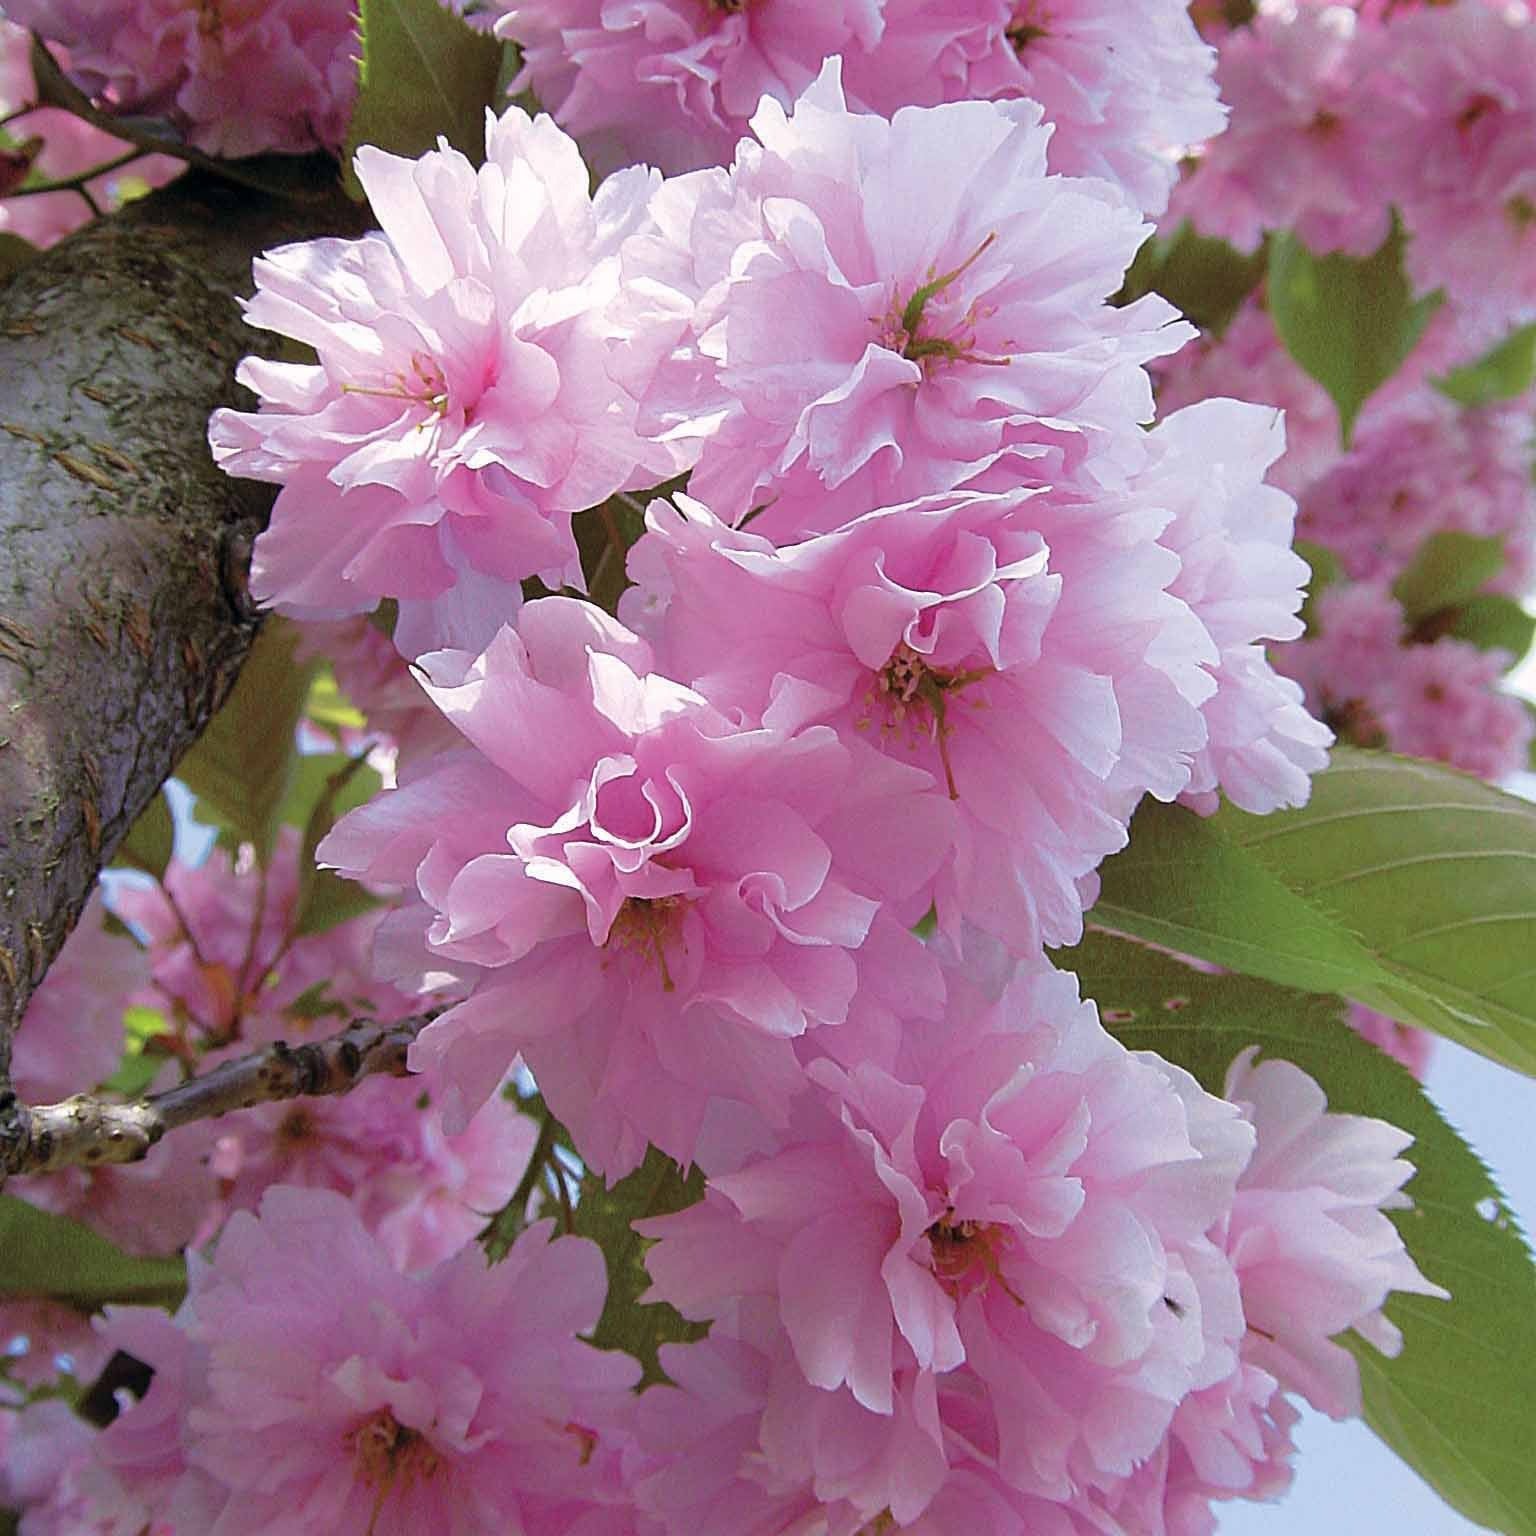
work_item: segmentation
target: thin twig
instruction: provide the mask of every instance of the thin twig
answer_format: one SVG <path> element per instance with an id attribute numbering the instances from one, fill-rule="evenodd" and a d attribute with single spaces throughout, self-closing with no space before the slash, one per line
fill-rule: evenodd
<path id="1" fill-rule="evenodd" d="M 408 1047 L 435 1014 L 426 1013 L 388 1024 L 362 1022 L 326 1039 L 292 1047 L 281 1041 L 147 1098 L 123 1105 L 83 1094 L 57 1104 L 33 1107 L 18 1106 L 19 1132 L 0 1144 L 0 1175 L 43 1173 L 71 1166 L 92 1167 L 138 1161 L 170 1130 L 255 1105 L 300 1097 L 345 1094 L 366 1077 L 379 1074 L 405 1076 Z"/>
<path id="2" fill-rule="evenodd" d="M 72 176 L 26 184 L 7 193 L 8 199 L 62 192 L 77 192 L 86 198 L 99 213 L 99 207 L 89 190 L 88 183 L 146 157 L 147 151 L 136 147 L 112 160 Z"/>
<path id="3" fill-rule="evenodd" d="M 559 1128 L 554 1116 L 546 1111 L 530 1160 L 518 1185 L 505 1205 L 493 1215 L 478 1237 L 493 1264 L 505 1257 L 526 1221 L 526 1208 L 546 1164 L 551 1160 Z"/>

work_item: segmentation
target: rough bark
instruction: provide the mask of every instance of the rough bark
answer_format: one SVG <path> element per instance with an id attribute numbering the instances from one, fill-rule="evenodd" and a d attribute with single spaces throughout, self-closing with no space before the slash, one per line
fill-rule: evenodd
<path id="1" fill-rule="evenodd" d="M 8 1075 L 11 1029 L 76 920 L 99 869 L 228 692 L 260 621 L 245 589 L 250 547 L 270 509 L 271 489 L 227 478 L 213 466 L 204 435 L 213 408 L 238 401 L 234 363 L 271 340 L 243 325 L 235 296 L 250 292 L 252 255 L 287 240 L 360 230 L 363 216 L 339 194 L 316 202 L 284 202 L 194 174 L 119 215 L 97 222 L 29 264 L 0 289 L 0 1151 L 21 1132 Z"/>
<path id="2" fill-rule="evenodd" d="M 344 1094 L 373 1074 L 405 1075 L 408 1046 L 434 1014 L 423 1014 L 390 1024 L 360 1023 L 324 1040 L 291 1047 L 280 1041 L 251 1055 L 225 1063 L 160 1094 L 124 1105 L 81 1094 L 56 1105 L 20 1108 L 21 1133 L 7 1145 L 0 1144 L 0 1175 L 44 1173 L 72 1166 L 94 1167 L 141 1160 L 168 1130 L 258 1104 L 302 1097 Z"/>

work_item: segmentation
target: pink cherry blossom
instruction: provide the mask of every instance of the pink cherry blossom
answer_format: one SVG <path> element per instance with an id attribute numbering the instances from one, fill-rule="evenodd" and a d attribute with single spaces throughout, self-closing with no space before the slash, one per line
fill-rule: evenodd
<path id="1" fill-rule="evenodd" d="M 28 1006 L 14 1037 L 12 1065 L 14 1087 L 24 1101 L 36 1104 L 54 1102 L 72 1094 L 89 1092 L 117 1070 L 125 1050 L 124 1012 L 133 993 L 148 981 L 149 967 L 143 951 L 129 937 L 112 935 L 105 926 L 108 914 L 98 886 Z"/>
<path id="2" fill-rule="evenodd" d="M 856 953 L 875 923 L 897 923 L 882 901 L 912 905 L 947 850 L 953 831 L 948 804 L 931 804 L 923 772 L 844 745 L 824 726 L 800 731 L 736 725 L 697 694 L 654 671 L 648 646 L 590 605 L 561 597 L 533 603 L 478 656 L 446 651 L 422 659 L 432 697 L 477 750 L 446 755 L 340 822 L 319 848 L 321 860 L 355 876 L 415 887 L 412 904 L 386 926 L 414 930 L 441 964 L 476 982 L 472 996 L 427 1026 L 412 1049 L 413 1067 L 442 1071 L 446 1106 L 462 1115 L 486 1099 L 520 1052 L 588 1164 L 616 1177 L 639 1163 L 648 1140 L 685 1163 L 694 1158 L 711 1100 L 741 1100 L 777 1122 L 801 1080 L 791 1042 L 808 1028 L 843 1022 L 859 983 Z"/>
<path id="3" fill-rule="evenodd" d="M 1179 566 L 1152 538 L 1164 518 L 1122 501 L 1015 492 L 1009 495 L 953 493 L 867 513 L 837 532 L 778 549 L 752 531 L 733 531 L 697 502 L 653 503 L 629 565 L 636 582 L 623 610 L 652 637 L 666 666 L 725 711 L 778 726 L 830 722 L 846 742 L 864 741 L 927 772 L 929 797 L 952 800 L 958 815 L 956 856 L 935 887 L 941 918 L 954 933 L 963 917 L 1004 938 L 1015 951 L 1075 940 L 1082 928 L 1078 879 L 1123 843 L 1130 810 L 1146 790 L 1170 799 L 1187 785 L 1191 757 L 1206 742 L 1197 707 L 1211 689 L 1202 667 L 1218 660 L 1209 637 L 1185 606 L 1167 596 Z"/>
<path id="4" fill-rule="evenodd" d="M 599 172 L 643 161 L 674 173 L 727 162 L 764 95 L 788 104 L 812 82 L 826 57 L 872 46 L 881 36 L 883 0 L 781 0 L 762 6 L 712 0 L 702 5 L 685 0 L 643 0 L 617 7 L 604 0 L 499 0 L 505 15 L 497 22 L 497 35 L 518 43 L 524 64 L 511 91 L 531 89 L 566 130 L 580 139 Z"/>
<path id="5" fill-rule="evenodd" d="M 268 150 L 295 152 L 341 146 L 356 85 L 354 15 L 348 0 L 214 0 L 189 7 L 184 0 L 7 0 L 10 20 L 66 47 L 70 72 L 82 89 L 109 108 L 145 116 L 165 116 L 197 149 L 232 158 Z"/>
<path id="6" fill-rule="evenodd" d="M 1528 764 L 1535 722 L 1522 699 L 1498 689 L 1499 680 L 1512 658 L 1504 651 L 1484 651 L 1467 642 L 1447 637 L 1428 645 L 1409 646 L 1401 654 L 1393 674 L 1368 701 L 1391 749 L 1408 755 L 1436 760 L 1489 781 L 1500 781 Z"/>
<path id="7" fill-rule="evenodd" d="M 951 0 L 886 0 L 883 33 L 877 47 L 845 55 L 849 94 L 866 107 L 888 114 L 904 105 L 973 99 L 1030 98 L 1040 103 L 1053 132 L 1048 152 L 1050 171 L 1109 180 L 1139 209 L 1156 215 L 1165 207 L 1183 148 L 1220 133 L 1226 118 L 1213 79 L 1213 57 L 1178 0 L 1143 0 L 1132 7 L 1109 0 L 989 0 L 957 7 Z"/>
<path id="8" fill-rule="evenodd" d="M 418 1078 L 374 1079 L 337 1098 L 306 1099 L 260 1106 L 231 1121 L 220 1139 L 214 1161 L 225 1208 L 254 1209 L 270 1184 L 332 1189 L 345 1195 L 397 1266 L 405 1270 L 425 1269 L 452 1256 L 483 1228 L 487 1214 L 503 1207 L 517 1186 L 536 1138 L 537 1126 L 499 1097 L 489 1101 L 457 1136 L 446 1136 L 432 1101 L 431 1081 Z"/>
<path id="9" fill-rule="evenodd" d="M 818 1390 L 827 1415 L 873 1415 L 863 1431 L 888 1448 L 906 1419 L 897 1402 L 905 1379 L 915 1423 L 944 1452 L 933 1382 L 964 1363 L 982 1385 L 996 1422 L 999 1473 L 1016 1490 L 1063 1502 L 1085 1487 L 1112 1486 L 1157 1448 L 1181 1399 L 1233 1371 L 1243 1324 L 1233 1271 L 1205 1234 L 1226 1213 L 1253 1137 L 1232 1108 L 1201 1093 L 1190 1078 L 1152 1057 L 1133 1057 L 1104 1033 L 1070 977 L 1036 965 L 967 1021 L 953 1006 L 945 1022 L 912 1032 L 899 1078 L 873 1067 L 809 1070 L 829 1098 L 805 1101 L 781 1151 L 711 1180 L 703 1203 L 637 1227 L 657 1242 L 647 1255 L 653 1291 L 691 1316 L 721 1316 L 745 1296 L 774 1301 L 804 1385 Z M 935 1488 L 901 1490 L 916 1450 L 876 1462 L 858 1485 L 867 1514 L 889 1505 L 904 1519 L 919 1511 Z M 824 1497 L 839 1450 L 831 1419 L 804 1447 Z M 814 1410 L 801 1405 L 783 1417 L 784 1433 L 794 1438 Z"/>
<path id="10" fill-rule="evenodd" d="M 1400 1155 L 1412 1138 L 1380 1120 L 1328 1111 L 1325 1094 L 1307 1074 L 1285 1060 L 1257 1061 L 1257 1046 L 1237 1056 L 1227 1074 L 1225 1094 L 1242 1107 L 1257 1135 L 1256 1151 L 1240 1179 L 1224 1242 L 1238 1276 L 1248 1328 L 1243 1356 L 1335 1419 L 1361 1412 L 1358 1366 L 1333 1337 L 1351 1327 L 1385 1355 L 1396 1356 L 1402 1335 L 1380 1310 L 1390 1291 L 1445 1298 L 1450 1294 L 1421 1274 L 1385 1211 L 1412 1203 L 1399 1192 L 1414 1170 Z"/>
<path id="11" fill-rule="evenodd" d="M 1006 455 L 1009 484 L 1058 483 L 1069 472 L 1109 481 L 1140 465 L 1151 402 L 1144 361 L 1174 351 L 1191 333 L 1165 302 L 1151 295 L 1121 309 L 1107 305 L 1147 228 L 1109 185 L 1046 175 L 1048 131 L 1030 102 L 966 103 L 899 111 L 891 121 L 849 112 L 833 60 L 788 114 L 766 99 L 730 172 L 701 172 L 665 187 L 655 207 L 659 233 L 633 240 L 623 256 L 635 327 L 669 326 L 678 340 L 643 398 L 643 423 L 697 459 L 689 491 L 733 524 L 763 506 L 754 529 L 777 540 L 835 527 L 852 515 L 966 482 Z"/>
<path id="12" fill-rule="evenodd" d="M 179 1372 L 170 1392 L 129 1407 L 109 1432 L 115 1476 L 147 1494 L 160 1481 L 159 1507 L 174 1510 L 186 1491 L 178 1460 L 197 1478 L 204 1507 L 224 1499 L 215 1522 L 195 1528 L 226 1536 L 294 1536 L 322 1529 L 340 1536 L 399 1536 L 428 1530 L 478 1536 L 523 1528 L 547 1536 L 564 1529 L 553 1517 L 580 1499 L 616 1498 L 615 1463 L 605 1448 L 625 1422 L 638 1366 L 620 1354 L 596 1350 L 575 1336 L 595 1326 L 607 1284 L 601 1253 L 585 1239 L 551 1239 L 548 1222 L 529 1229 L 495 1268 L 473 1247 L 434 1270 L 409 1278 L 395 1270 L 341 1197 L 325 1191 L 276 1188 L 266 1196 L 259 1219 L 243 1212 L 232 1219 L 210 1264 L 195 1265 L 179 1325 L 192 1349 L 141 1338 L 152 1367 L 167 1359 Z"/>
<path id="13" fill-rule="evenodd" d="M 621 338 L 604 314 L 618 286 L 617 245 L 643 221 L 651 179 L 639 171 L 610 178 L 589 198 L 588 173 L 574 145 L 550 120 L 513 109 L 487 123 L 487 161 L 477 172 L 459 152 L 442 147 L 413 162 L 365 146 L 356 168 L 384 230 L 355 241 L 325 240 L 278 248 L 256 262 L 257 293 L 245 310 L 250 323 L 309 343 L 321 358 L 315 365 L 246 359 L 238 376 L 263 399 L 261 413 L 216 412 L 209 430 L 216 458 L 228 471 L 281 484 L 271 526 L 258 541 L 252 568 L 255 595 L 300 618 L 335 618 L 372 609 L 385 596 L 401 601 L 397 643 L 408 656 L 445 644 L 482 645 L 517 608 L 521 579 L 542 571 L 554 585 L 582 581 L 569 516 L 628 484 L 653 484 L 672 473 L 674 456 L 634 435 L 634 402 L 611 376 Z"/>
<path id="14" fill-rule="evenodd" d="M 1270 667 L 1264 644 L 1299 637 L 1304 626 L 1297 615 L 1309 576 L 1308 565 L 1290 548 L 1295 508 L 1289 496 L 1263 480 L 1284 449 L 1284 433 L 1276 412 L 1240 401 L 1212 399 L 1164 416 L 1153 436 L 1155 460 L 1137 481 L 1137 491 L 1174 514 L 1159 541 L 1179 556 L 1181 570 L 1169 590 L 1189 605 L 1220 650 L 1213 693 L 1202 705 L 1209 741 L 1196 758 L 1186 799 L 1203 810 L 1215 810 L 1218 787 L 1239 807 L 1260 814 L 1307 801 L 1311 774 L 1325 766 L 1333 733 L 1307 713 L 1299 686 Z"/>
<path id="15" fill-rule="evenodd" d="M 1426 8 L 1393 24 L 1391 68 L 1412 103 L 1412 114 L 1399 131 L 1397 177 L 1393 192 L 1411 237 L 1405 257 L 1409 274 L 1422 291 L 1444 288 L 1454 301 L 1494 315 L 1506 327 L 1536 316 L 1536 47 L 1536 31 L 1528 16 L 1475 3 L 1445 8 Z"/>
<path id="16" fill-rule="evenodd" d="M 1268 230 L 1289 229 L 1311 249 L 1366 256 L 1376 249 L 1390 232 L 1391 189 L 1383 180 L 1383 160 L 1390 154 L 1382 108 L 1360 85 L 1383 50 L 1375 28 L 1358 26 L 1356 16 L 1342 6 L 1308 7 L 1277 15 L 1263 14 L 1221 39 L 1216 79 L 1232 113 L 1227 129 L 1203 148 L 1194 170 L 1173 193 L 1170 218 L 1188 217 L 1202 234 L 1222 237 L 1245 252 L 1255 250 Z"/>

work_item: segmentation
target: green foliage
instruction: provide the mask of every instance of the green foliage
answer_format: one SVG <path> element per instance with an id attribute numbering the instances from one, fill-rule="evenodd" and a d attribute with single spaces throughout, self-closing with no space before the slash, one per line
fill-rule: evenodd
<path id="1" fill-rule="evenodd" d="M 1449 633 L 1484 650 L 1504 650 L 1517 660 L 1526 654 L 1536 636 L 1536 621 L 1516 600 L 1497 594 L 1481 594 L 1461 605 L 1455 612 Z"/>
<path id="2" fill-rule="evenodd" d="M 267 619 L 227 700 L 189 753 L 181 761 L 175 772 L 197 798 L 197 817 L 221 828 L 221 844 L 252 842 L 263 863 L 271 854 L 297 756 L 294 731 L 302 714 L 314 665 L 296 663 L 297 632 L 281 619 Z"/>
<path id="3" fill-rule="evenodd" d="M 1432 381 L 1442 393 L 1463 406 L 1477 407 L 1513 398 L 1525 393 L 1536 380 L 1536 322 L 1517 329 L 1473 363 L 1455 369 Z"/>
<path id="4" fill-rule="evenodd" d="M 489 35 L 477 32 L 435 0 L 359 0 L 359 30 L 361 45 L 359 89 L 344 147 L 344 175 L 349 191 L 362 196 L 351 162 L 358 147 L 366 143 L 412 159 L 435 147 L 440 134 L 477 164 L 484 156 L 484 110 L 493 104 L 503 61 L 503 48 Z"/>
<path id="5" fill-rule="evenodd" d="M 359 882 L 343 879 L 329 871 L 316 868 L 315 849 L 342 814 L 372 798 L 383 786 L 379 776 L 362 758 L 339 753 L 310 755 L 298 759 L 282 819 L 302 823 L 303 835 L 299 867 L 299 903 L 294 932 L 299 935 L 318 933 L 378 906 L 378 900 Z"/>
<path id="6" fill-rule="evenodd" d="M 366 718 L 340 690 L 329 663 L 320 666 L 313 678 L 305 705 L 304 714 L 309 721 L 338 739 L 342 730 L 349 729 L 360 729 L 366 726 Z"/>
<path id="7" fill-rule="evenodd" d="M 658 1349 L 663 1343 L 698 1339 L 707 1332 L 707 1326 L 689 1322 L 666 1303 L 642 1304 L 639 1299 L 650 1283 L 643 1263 L 647 1242 L 631 1229 L 634 1221 L 679 1210 L 702 1199 L 704 1184 L 702 1172 L 696 1168 L 685 1178 L 671 1159 L 650 1147 L 642 1166 L 610 1188 L 595 1173 L 584 1176 L 575 1213 L 574 1231 L 597 1242 L 604 1252 L 609 1278 L 607 1301 L 592 1340 L 599 1347 L 621 1349 L 641 1360 L 646 1384 L 667 1379 L 658 1361 Z"/>
<path id="8" fill-rule="evenodd" d="M 1132 1048 L 1148 1048 L 1187 1068 L 1212 1092 L 1220 1093 L 1227 1067 L 1240 1050 L 1257 1043 L 1263 1056 L 1290 1059 L 1321 1083 L 1332 1110 L 1381 1118 L 1414 1135 L 1407 1156 L 1419 1170 L 1407 1188 L 1414 1206 L 1391 1215 L 1423 1274 L 1452 1292 L 1451 1302 L 1416 1296 L 1395 1296 L 1385 1309 L 1406 1340 L 1401 1355 L 1390 1360 L 1353 1336 L 1345 1338 L 1361 1365 L 1366 1420 L 1388 1445 L 1471 1519 L 1513 1536 L 1536 1532 L 1536 1461 L 1529 1454 L 1536 1426 L 1536 1276 L 1526 1244 L 1490 1174 L 1409 1074 L 1354 1034 L 1338 1017 L 1339 1003 L 1236 977 L 1205 975 L 1126 940 L 1095 934 L 1058 958 L 1081 973 L 1085 992 L 1098 1000 L 1114 1033 Z"/>
<path id="9" fill-rule="evenodd" d="M 0 1300 L 46 1297 L 90 1310 L 112 1302 L 176 1307 L 185 1293 L 185 1265 L 180 1258 L 133 1258 L 82 1224 L 34 1207 L 10 1196 L 0 1196 Z"/>
<path id="10" fill-rule="evenodd" d="M 1219 336 L 1265 274 L 1266 258 L 1263 247 L 1247 256 L 1220 239 L 1200 236 L 1186 220 L 1169 236 L 1154 235 L 1143 244 L 1126 275 L 1125 284 L 1112 302 L 1123 305 L 1154 291 L 1164 296 L 1203 330 Z"/>
<path id="11" fill-rule="evenodd" d="M 1378 251 L 1363 260 L 1340 254 L 1316 257 L 1291 232 L 1280 232 L 1270 238 L 1266 300 L 1278 333 L 1294 360 L 1328 391 L 1339 411 L 1342 441 L 1347 447 L 1356 417 L 1365 400 L 1393 374 L 1417 342 L 1444 296 L 1438 293 L 1414 301 L 1402 264 L 1403 234 L 1396 224 Z"/>
<path id="12" fill-rule="evenodd" d="M 116 1072 L 100 1086 L 129 1100 L 142 1096 L 165 1062 L 164 1055 L 149 1046 L 149 1042 L 172 1032 L 170 1022 L 160 1010 L 142 1005 L 132 1005 L 125 1009 L 123 1021 L 126 1041 L 125 1054 Z"/>
<path id="13" fill-rule="evenodd" d="M 1433 614 L 1469 601 L 1504 568 L 1505 555 L 1502 539 L 1497 536 L 1478 536 L 1453 529 L 1434 533 L 1420 546 L 1413 560 L 1392 585 L 1392 592 L 1401 604 L 1408 622 L 1413 625 Z"/>
<path id="14" fill-rule="evenodd" d="M 1530 983 L 1536 944 L 1536 807 L 1444 767 L 1383 754 L 1337 748 L 1330 768 L 1315 777 L 1308 806 L 1259 818 L 1227 806 L 1204 820 L 1183 808 L 1147 802 L 1134 818 L 1129 848 L 1103 864 L 1095 922 L 1252 975 L 1304 990 L 1351 996 L 1402 1021 L 1434 1030 L 1521 1072 L 1536 1073 L 1536 990 Z"/>
<path id="15" fill-rule="evenodd" d="M 157 793 L 134 823 L 113 859 L 113 863 L 133 868 L 158 878 L 163 874 L 172 854 L 174 841 L 174 823 L 164 791 Z"/>

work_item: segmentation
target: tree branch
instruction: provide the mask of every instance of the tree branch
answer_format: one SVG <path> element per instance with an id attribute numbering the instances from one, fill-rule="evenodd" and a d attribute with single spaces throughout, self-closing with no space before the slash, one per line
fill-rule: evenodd
<path id="1" fill-rule="evenodd" d="M 8 1089 L 11 1032 L 89 895 L 96 874 L 226 695 L 260 622 L 246 591 L 249 550 L 270 509 L 272 488 L 229 479 L 213 465 L 204 434 L 211 410 L 241 400 L 232 372 L 239 356 L 277 343 L 245 327 L 234 298 L 250 291 L 252 255 L 286 241 L 325 233 L 360 234 L 364 218 L 340 191 L 320 202 L 298 203 L 238 190 L 196 173 L 64 241 L 0 284 L 0 1149 L 17 1142 L 23 1110 Z"/>
<path id="2" fill-rule="evenodd" d="M 72 1166 L 94 1167 L 139 1161 L 169 1130 L 259 1104 L 295 1098 L 343 1094 L 372 1074 L 406 1075 L 406 1054 L 413 1039 L 436 1014 L 426 1013 L 391 1024 L 359 1023 L 331 1037 L 292 1048 L 280 1041 L 248 1056 L 221 1065 L 160 1094 L 123 1105 L 80 1094 L 53 1106 L 18 1107 L 19 1135 L 7 1142 L 0 1141 L 0 1173 L 7 1175 L 45 1173 Z"/>

